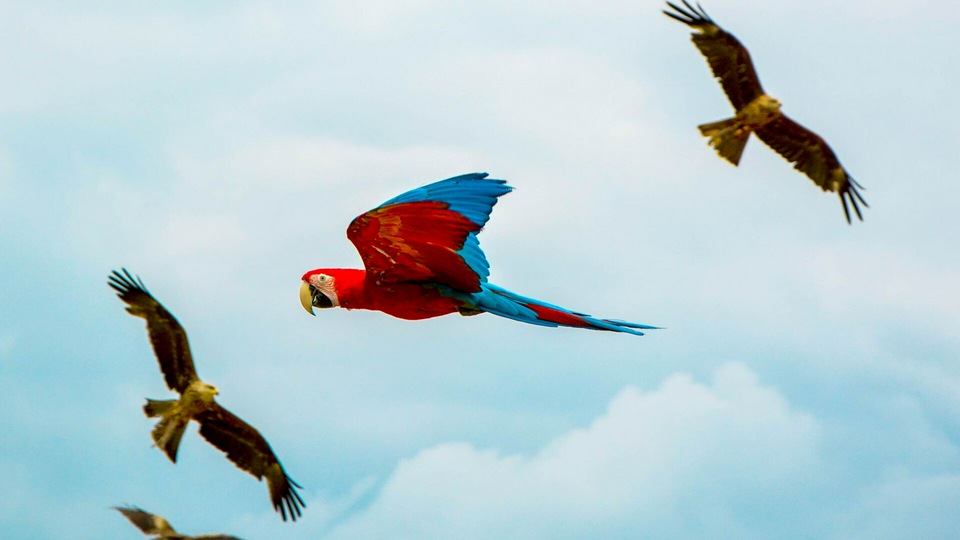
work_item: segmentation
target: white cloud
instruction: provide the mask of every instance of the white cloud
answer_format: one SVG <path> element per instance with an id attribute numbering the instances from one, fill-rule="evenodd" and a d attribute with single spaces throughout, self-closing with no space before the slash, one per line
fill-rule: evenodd
<path id="1" fill-rule="evenodd" d="M 915 260 L 893 253 L 857 247 L 855 253 L 851 255 L 848 245 L 828 248 L 817 248 L 809 251 L 798 268 L 798 279 L 805 279 L 831 315 L 838 318 L 848 317 L 855 311 L 869 305 L 871 312 L 896 314 L 900 317 L 909 314 L 908 320 L 939 326 L 946 335 L 952 335 L 960 322 L 960 272 L 950 264 L 943 264 L 954 257 L 947 256 L 942 260 Z M 858 261 L 857 265 L 842 266 L 837 263 L 852 256 Z"/>
<path id="2" fill-rule="evenodd" d="M 224 252 L 233 252 L 243 245 L 245 239 L 240 224 L 229 216 L 213 213 L 204 215 L 192 215 L 180 214 L 172 216 L 165 229 L 161 231 L 158 247 L 162 255 L 169 257 L 194 257 L 208 255 L 216 256 Z"/>
<path id="3" fill-rule="evenodd" d="M 427 182 L 448 170 L 450 176 L 467 172 L 476 172 L 467 164 L 484 162 L 483 156 L 458 148 L 417 144 L 395 148 L 358 144 L 328 139 L 274 134 L 240 142 L 222 153 L 210 152 L 209 148 L 197 148 L 192 145 L 174 148 L 172 158 L 178 175 L 184 179 L 184 189 L 192 189 L 199 182 L 213 189 L 229 190 L 235 194 L 261 197 L 260 191 L 322 195 L 336 188 L 386 184 L 399 176 L 408 182 Z M 372 207 L 381 202 L 375 199 L 366 201 Z"/>
<path id="4" fill-rule="evenodd" d="M 329 6 L 328 15 L 335 18 L 338 26 L 362 36 L 372 36 L 382 37 L 396 32 L 400 29 L 416 24 L 416 19 L 427 14 L 430 8 L 434 7 L 439 3 L 429 0 L 376 0 L 360 2 L 334 2 Z"/>
<path id="5" fill-rule="evenodd" d="M 588 427 L 560 435 L 533 456 L 509 455 L 456 443 L 438 445 L 401 462 L 371 504 L 332 532 L 334 538 L 386 537 L 435 538 L 551 538 L 624 535 L 627 530 L 672 532 L 671 537 L 723 537 L 745 532 L 759 534 L 743 510 L 764 511 L 767 498 L 781 500 L 784 491 L 800 492 L 816 480 L 819 425 L 813 417 L 793 409 L 776 390 L 761 386 L 750 369 L 733 363 L 718 370 L 712 385 L 699 384 L 686 375 L 671 376 L 656 391 L 645 393 L 628 386 L 611 401 L 607 411 Z"/>
<path id="6" fill-rule="evenodd" d="M 960 504 L 960 474 L 944 474 L 920 478 L 897 478 L 871 488 L 863 494 L 863 500 L 853 511 L 841 518 L 839 533 L 833 537 L 850 540 L 863 539 L 873 540 L 911 538 L 956 538 L 956 510 Z"/>

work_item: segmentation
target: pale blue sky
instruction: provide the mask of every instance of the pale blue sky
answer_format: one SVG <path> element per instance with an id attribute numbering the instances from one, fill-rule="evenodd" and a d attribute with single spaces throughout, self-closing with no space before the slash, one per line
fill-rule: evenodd
<path id="1" fill-rule="evenodd" d="M 950 98 L 958 84 L 960 7 L 952 3 L 784 1 L 773 4 L 718 0 L 703 7 L 749 47 L 766 90 L 783 101 L 785 112 L 825 137 L 866 192 L 865 222 L 847 226 L 840 205 L 758 141 L 749 142 L 739 169 L 719 160 L 695 128 L 732 112 L 683 26 L 660 14 L 661 1 L 383 1 L 355 2 L 0 2 L 0 306 L 0 537 L 26 539 L 140 537 L 110 506 L 130 503 L 164 515 L 185 533 L 224 531 L 246 538 L 950 538 L 960 527 L 960 223 L 960 106 Z M 479 240 L 491 263 L 492 283 L 591 314 L 666 326 L 644 337 L 530 326 L 491 316 L 407 322 L 376 313 L 328 310 L 310 318 L 296 300 L 300 274 L 312 268 L 361 264 L 344 231 L 353 217 L 410 188 L 475 170 L 508 180 L 517 190 L 501 199 Z M 105 283 L 108 272 L 123 265 L 138 275 L 187 328 L 201 377 L 221 388 L 220 402 L 264 432 L 308 502 L 302 522 L 284 525 L 270 507 L 265 486 L 234 467 L 190 428 L 175 466 L 151 446 L 143 399 L 168 397 L 140 320 L 130 317 Z"/>

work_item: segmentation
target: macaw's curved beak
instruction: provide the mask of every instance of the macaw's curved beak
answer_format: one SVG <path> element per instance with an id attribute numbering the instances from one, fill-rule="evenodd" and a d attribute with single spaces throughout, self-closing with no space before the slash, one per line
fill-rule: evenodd
<path id="1" fill-rule="evenodd" d="M 306 281 L 302 281 L 299 296 L 301 304 L 306 311 L 312 315 L 315 315 L 313 308 L 313 293 L 312 288 Z"/>
<path id="2" fill-rule="evenodd" d="M 300 292 L 300 300 L 302 305 L 311 315 L 315 315 L 313 307 L 324 308 L 333 308 L 334 304 L 330 297 L 314 286 L 305 281 L 302 281 Z"/>

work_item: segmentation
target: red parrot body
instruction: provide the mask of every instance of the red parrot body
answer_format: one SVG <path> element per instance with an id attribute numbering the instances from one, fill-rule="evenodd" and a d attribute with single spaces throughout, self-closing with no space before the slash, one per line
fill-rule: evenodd
<path id="1" fill-rule="evenodd" d="M 489 264 L 479 246 L 477 235 L 486 223 L 498 198 L 513 189 L 502 180 L 487 179 L 485 173 L 475 173 L 448 179 L 407 192 L 354 219 L 346 233 L 357 248 L 366 269 L 331 268 L 311 270 L 302 276 L 301 301 L 305 309 L 335 307 L 380 311 L 402 319 L 419 320 L 458 312 L 464 316 L 487 312 L 520 321 L 543 326 L 564 326 L 642 334 L 638 329 L 653 329 L 657 327 L 617 320 L 599 319 L 514 293 L 487 282 Z"/>
<path id="2" fill-rule="evenodd" d="M 440 294 L 437 288 L 418 283 L 399 282 L 379 283 L 374 279 L 368 279 L 367 271 L 356 269 L 324 269 L 323 272 L 330 276 L 336 283 L 339 307 L 350 309 L 360 309 L 380 311 L 401 319 L 416 320 L 431 318 L 456 312 L 462 302 Z"/>

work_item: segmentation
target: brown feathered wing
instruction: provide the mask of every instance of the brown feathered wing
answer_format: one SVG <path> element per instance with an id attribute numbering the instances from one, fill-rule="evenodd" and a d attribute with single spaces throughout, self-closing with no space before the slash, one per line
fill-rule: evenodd
<path id="1" fill-rule="evenodd" d="M 136 506 L 126 506 L 124 507 L 113 507 L 123 515 L 134 525 L 145 534 L 150 535 L 161 535 L 168 536 L 177 533 L 162 516 L 152 514 Z"/>
<path id="2" fill-rule="evenodd" d="M 869 207 L 856 188 L 861 188 L 841 165 L 835 154 L 823 138 L 782 114 L 775 120 L 756 130 L 756 134 L 761 140 L 794 165 L 795 169 L 801 171 L 824 190 L 838 193 L 848 223 L 852 220 L 848 205 L 852 206 L 858 218 L 863 220 L 859 204 Z"/>
<path id="3" fill-rule="evenodd" d="M 152 514 L 138 507 L 132 506 L 124 507 L 113 507 L 123 514 L 126 518 L 146 535 L 156 535 L 157 540 L 243 540 L 234 536 L 222 534 L 204 534 L 196 536 L 190 536 L 177 533 L 162 516 Z"/>
<path id="4" fill-rule="evenodd" d="M 108 280 L 109 286 L 117 291 L 117 295 L 128 305 L 127 311 L 131 314 L 146 320 L 148 335 L 168 388 L 182 393 L 197 376 L 186 333 L 176 318 L 159 303 L 146 289 L 139 277 L 135 278 L 124 268 L 122 274 L 114 270 Z"/>
<path id="5" fill-rule="evenodd" d="M 200 424 L 199 433 L 214 446 L 226 453 L 227 458 L 240 468 L 250 473 L 259 480 L 266 476 L 268 488 L 273 506 L 286 522 L 288 514 L 294 522 L 301 514 L 301 507 L 306 506 L 296 489 L 301 487 L 288 476 L 267 442 L 256 429 L 215 402 L 210 408 L 194 417 Z"/>
<path id="6" fill-rule="evenodd" d="M 734 108 L 739 111 L 756 98 L 764 94 L 762 87 L 748 51 L 737 38 L 724 30 L 713 21 L 699 5 L 695 7 L 684 0 L 685 9 L 671 2 L 666 2 L 675 12 L 664 10 L 665 14 L 699 31 L 692 33 L 691 39 L 707 60 L 713 74 L 717 78 Z"/>

